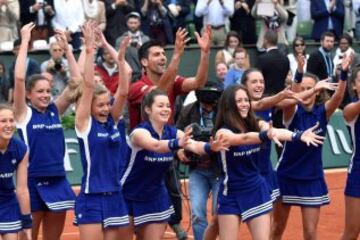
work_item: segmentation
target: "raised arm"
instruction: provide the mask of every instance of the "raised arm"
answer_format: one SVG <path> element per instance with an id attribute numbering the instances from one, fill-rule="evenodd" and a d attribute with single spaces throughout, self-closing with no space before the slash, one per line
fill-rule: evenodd
<path id="1" fill-rule="evenodd" d="M 84 73 L 83 91 L 76 109 L 75 122 L 76 127 L 80 132 L 84 132 L 88 125 L 91 114 L 91 105 L 93 97 L 93 93 L 95 85 L 94 78 L 94 68 L 93 64 L 94 60 L 94 45 L 95 41 L 94 26 L 92 23 L 88 22 L 83 26 L 82 30 L 85 41 L 86 55 L 85 63 L 85 67 L 86 71 Z"/>
<path id="2" fill-rule="evenodd" d="M 211 41 L 212 43 L 212 34 L 211 25 L 207 25 L 201 37 L 198 33 L 194 33 L 197 39 L 198 44 L 201 50 L 200 61 L 198 66 L 197 73 L 195 77 L 187 78 L 184 81 L 182 87 L 182 91 L 185 92 L 190 92 L 190 91 L 198 89 L 204 86 L 208 79 L 209 60 Z"/>
<path id="3" fill-rule="evenodd" d="M 360 113 L 360 101 L 358 100 L 357 102 L 351 103 L 346 106 L 343 111 L 344 119 L 348 122 L 350 122 L 354 120 Z"/>
<path id="4" fill-rule="evenodd" d="M 129 85 L 131 78 L 132 74 L 132 70 L 128 63 L 126 62 L 125 57 L 125 52 L 130 40 L 130 37 L 125 37 L 120 44 L 119 52 L 117 57 L 119 72 L 119 81 L 118 86 L 116 92 L 114 96 L 114 101 L 113 105 L 111 109 L 111 114 L 116 123 L 119 119 L 123 111 L 127 99 L 129 87 Z"/>
<path id="5" fill-rule="evenodd" d="M 26 101 L 26 90 L 25 85 L 26 79 L 26 61 L 27 57 L 28 47 L 31 37 L 31 31 L 36 25 L 32 22 L 25 25 L 21 28 L 21 43 L 18 55 L 16 60 L 15 67 L 15 72 L 14 97 L 14 106 L 15 118 L 17 122 L 22 122 L 26 115 L 27 108 Z"/>
<path id="6" fill-rule="evenodd" d="M 284 89 L 284 90 L 274 95 L 267 97 L 262 98 L 261 100 L 255 101 L 251 101 L 251 105 L 253 110 L 256 111 L 260 111 L 268 109 L 273 107 L 276 106 L 285 99 L 292 100 L 291 102 L 294 104 L 296 104 L 299 100 L 295 94 L 290 90 L 288 89 Z"/>

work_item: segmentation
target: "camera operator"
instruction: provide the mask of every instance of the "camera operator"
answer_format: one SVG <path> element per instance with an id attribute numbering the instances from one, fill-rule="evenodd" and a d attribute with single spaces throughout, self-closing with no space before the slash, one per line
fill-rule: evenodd
<path id="1" fill-rule="evenodd" d="M 63 91 L 66 85 L 69 78 L 69 71 L 68 64 L 67 60 L 63 57 L 64 53 L 63 49 L 60 46 L 55 40 L 54 42 L 50 43 L 50 50 L 49 48 L 50 55 L 50 59 L 45 61 L 41 64 L 41 72 L 47 72 L 51 74 L 53 78 L 52 91 L 52 96 L 55 98 Z"/>
<path id="2" fill-rule="evenodd" d="M 214 215 L 216 207 L 216 201 L 219 185 L 219 181 L 218 177 L 219 171 L 216 165 L 215 156 L 206 155 L 201 157 L 182 150 L 178 152 L 178 156 L 182 162 L 186 162 L 190 165 L 189 186 L 189 191 L 191 206 L 192 226 L 195 240 L 202 240 L 206 228 L 208 224 L 206 215 L 207 211 L 207 202 L 210 192 L 212 192 L 212 210 Z M 208 82 L 205 87 L 195 92 L 197 99 L 197 101 L 184 107 L 180 115 L 176 125 L 178 129 L 184 129 L 190 125 L 193 130 L 192 134 L 194 139 L 208 142 L 212 133 L 216 115 L 216 106 L 221 94 L 221 90 L 218 88 L 216 83 Z"/>

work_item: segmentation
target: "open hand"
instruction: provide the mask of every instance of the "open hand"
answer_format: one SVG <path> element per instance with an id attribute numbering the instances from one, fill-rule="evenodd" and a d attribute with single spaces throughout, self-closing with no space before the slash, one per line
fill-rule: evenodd
<path id="1" fill-rule="evenodd" d="M 34 29 L 35 25 L 33 22 L 31 22 L 27 24 L 22 27 L 20 31 L 21 35 L 21 37 L 22 41 L 29 42 L 31 39 L 31 31 Z"/>
<path id="2" fill-rule="evenodd" d="M 210 141 L 209 143 L 211 147 L 211 150 L 215 152 L 224 151 L 224 150 L 226 151 L 230 150 L 228 149 L 230 145 L 228 140 L 226 138 L 225 139 L 221 133 L 218 138 L 215 141 L 212 136 L 210 139 Z"/>
<path id="3" fill-rule="evenodd" d="M 200 33 L 195 32 L 195 37 L 196 35 L 197 42 L 202 52 L 208 53 L 209 52 L 212 40 L 212 32 L 210 24 L 209 26 L 208 24 L 205 28 L 203 33 L 201 37 L 199 34 Z"/>
<path id="4" fill-rule="evenodd" d="M 313 146 L 317 147 L 319 144 L 322 145 L 325 138 L 325 137 L 318 135 L 315 132 L 316 130 L 319 126 L 319 122 L 317 122 L 317 124 L 310 128 L 305 131 L 301 136 L 301 141 L 307 144 L 307 146 L 313 145 Z"/>

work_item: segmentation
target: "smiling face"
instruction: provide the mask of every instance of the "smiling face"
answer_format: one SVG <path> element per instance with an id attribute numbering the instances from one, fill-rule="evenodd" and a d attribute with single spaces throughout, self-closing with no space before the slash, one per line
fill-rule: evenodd
<path id="1" fill-rule="evenodd" d="M 303 79 L 301 83 L 301 91 L 304 91 L 309 90 L 315 87 L 316 83 L 316 82 L 313 78 L 309 77 L 303 77 Z M 312 105 L 314 105 L 316 100 L 317 94 L 313 94 L 312 96 L 308 98 L 303 101 L 303 105 L 306 107 L 312 107 Z"/>
<path id="2" fill-rule="evenodd" d="M 243 89 L 240 89 L 236 91 L 235 95 L 235 99 L 236 105 L 240 115 L 242 118 L 246 118 L 248 115 L 250 107 L 250 100 L 247 94 Z"/>
<path id="3" fill-rule="evenodd" d="M 151 106 L 152 107 L 145 107 L 145 111 L 148 116 L 149 120 L 165 125 L 168 121 L 171 115 L 171 111 L 170 102 L 168 97 L 164 95 L 159 95 L 155 96 L 154 101 Z"/>
<path id="4" fill-rule="evenodd" d="M 147 72 L 151 72 L 158 75 L 162 75 L 165 72 L 166 68 L 167 59 L 165 54 L 165 50 L 162 47 L 158 46 L 153 46 L 148 49 L 148 57 L 141 60 L 142 64 L 145 68 Z"/>
<path id="5" fill-rule="evenodd" d="M 51 98 L 51 87 L 50 82 L 46 79 L 40 79 L 35 82 L 33 86 L 27 93 L 27 97 L 33 106 L 37 109 L 41 111 L 44 111 L 48 106 L 50 102 Z"/>
<path id="6" fill-rule="evenodd" d="M 110 98 L 109 93 L 103 93 L 94 97 L 91 108 L 91 115 L 99 122 L 103 123 L 107 122 L 107 119 L 110 113 L 111 106 L 110 103 Z"/>
<path id="7" fill-rule="evenodd" d="M 253 71 L 255 72 L 250 72 L 247 77 L 247 80 L 245 84 L 246 87 L 249 92 L 250 98 L 254 100 L 258 100 L 262 98 L 264 91 L 265 85 L 264 78 L 261 72 L 257 71 Z"/>
<path id="8" fill-rule="evenodd" d="M 11 139 L 15 130 L 15 126 L 14 113 L 9 109 L 8 109 L 5 108 L 0 110 L 0 140 L 4 140 L 7 141 Z"/>

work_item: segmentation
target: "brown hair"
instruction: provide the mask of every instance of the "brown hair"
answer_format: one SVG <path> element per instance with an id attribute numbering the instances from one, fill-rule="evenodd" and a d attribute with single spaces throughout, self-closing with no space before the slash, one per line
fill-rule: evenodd
<path id="1" fill-rule="evenodd" d="M 145 108 L 147 107 L 151 108 L 155 100 L 155 97 L 158 96 L 168 96 L 165 92 L 159 89 L 153 89 L 153 90 L 149 92 L 149 93 L 145 95 L 142 101 L 141 108 L 141 114 L 142 120 L 147 121 L 149 120 L 148 114 L 146 113 Z"/>

